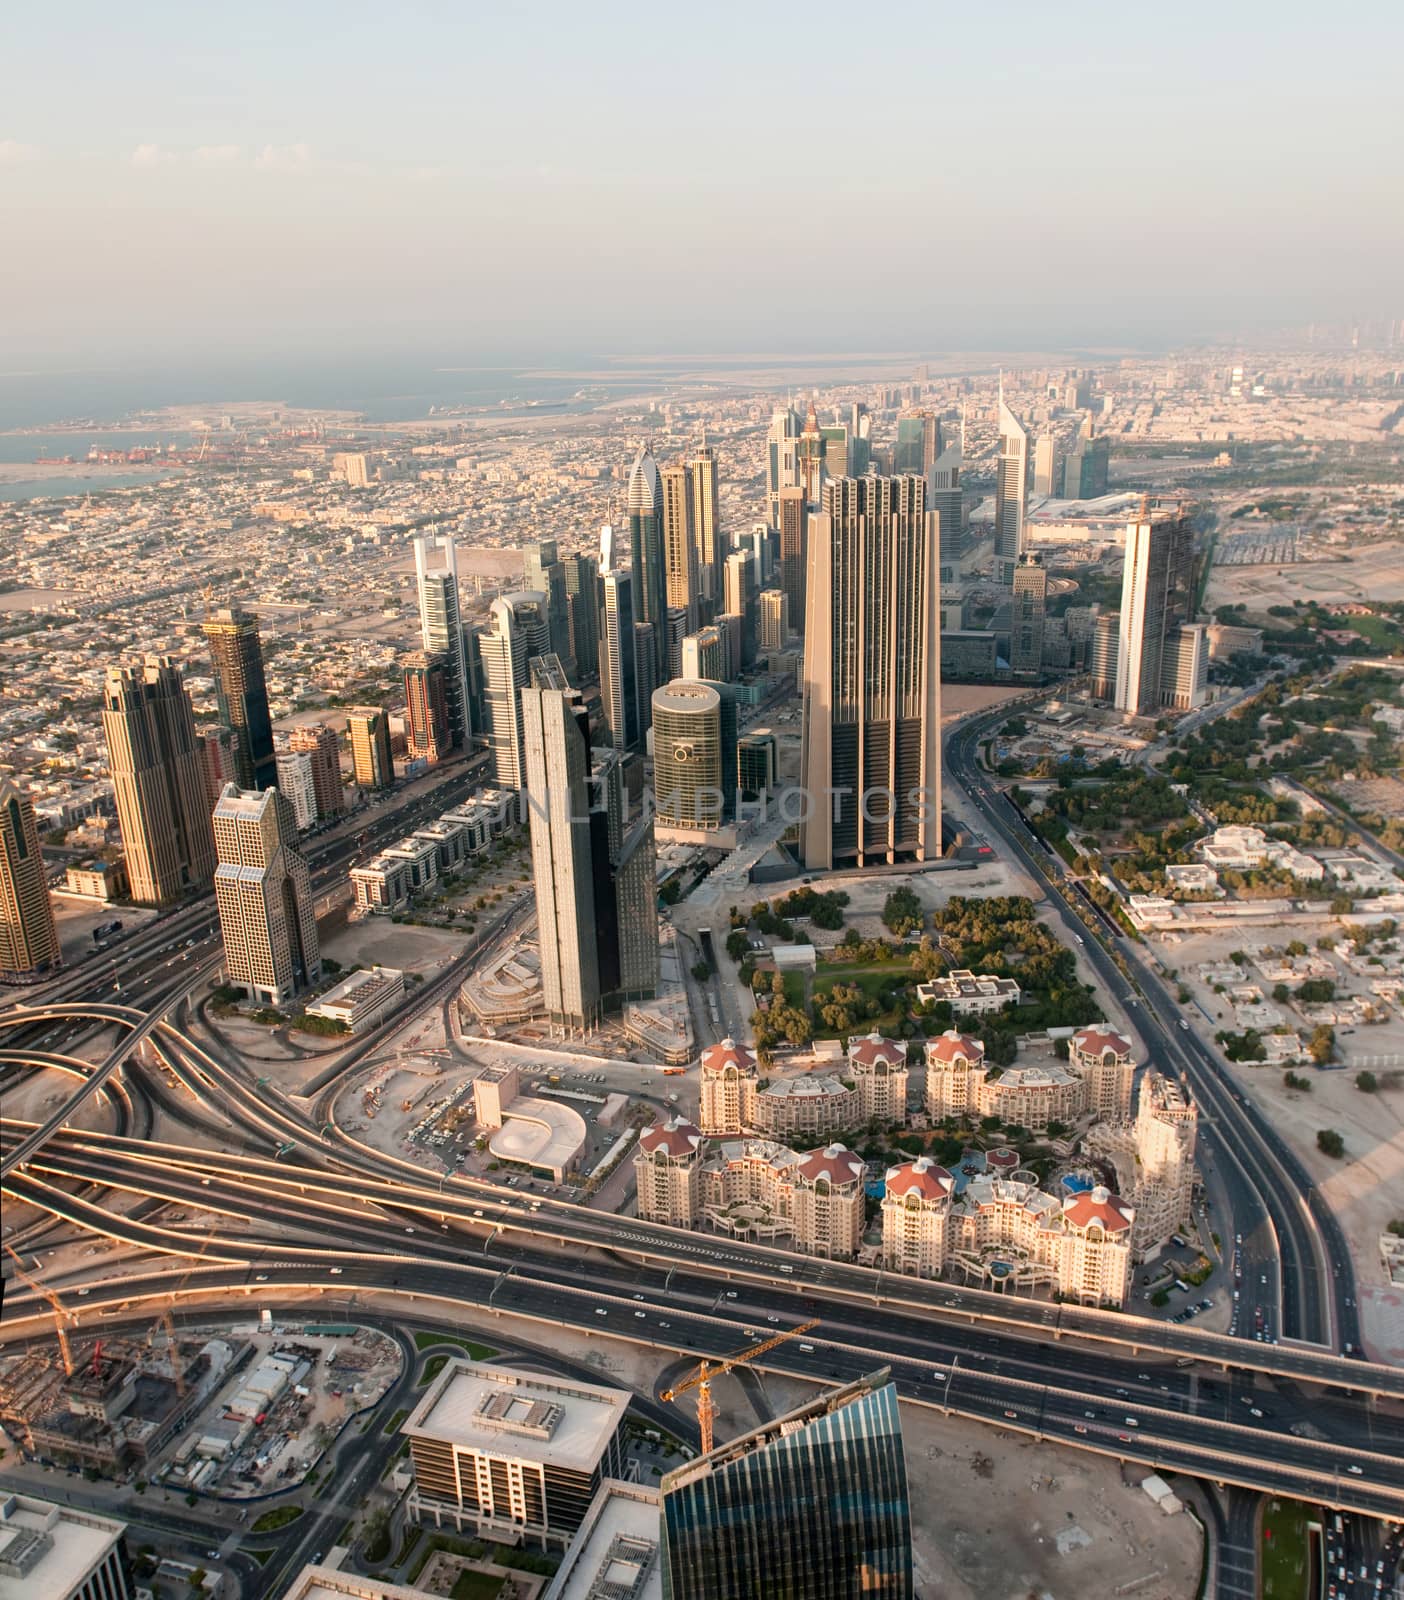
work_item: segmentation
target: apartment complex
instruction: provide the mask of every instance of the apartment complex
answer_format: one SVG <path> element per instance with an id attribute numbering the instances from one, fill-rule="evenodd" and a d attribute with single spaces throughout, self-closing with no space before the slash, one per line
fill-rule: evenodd
<path id="1" fill-rule="evenodd" d="M 875 1032 L 866 1036 L 850 1038 L 847 1045 L 847 1075 L 853 1086 L 854 1102 L 854 1127 L 875 1123 L 886 1127 L 905 1126 L 907 1119 L 907 1098 L 909 1075 L 905 1041 L 885 1039 Z"/>
<path id="2" fill-rule="evenodd" d="M 335 730 L 324 723 L 294 727 L 288 735 L 288 748 L 291 753 L 305 754 L 310 757 L 315 797 L 317 820 L 322 821 L 339 815 L 346 809 L 341 770 L 340 740 Z"/>
<path id="3" fill-rule="evenodd" d="M 245 987 L 253 997 L 276 1006 L 320 979 L 321 963 L 310 876 L 306 862 L 296 848 L 297 830 L 290 803 L 275 789 L 250 793 L 232 785 L 227 785 L 215 807 L 213 825 L 217 862 L 214 878 L 216 899 L 230 983 Z"/>
<path id="4" fill-rule="evenodd" d="M 1113 1163 L 1126 1196 L 1137 1212 L 1133 1243 L 1138 1260 L 1154 1256 L 1167 1239 L 1190 1219 L 1195 1176 L 1198 1110 L 1194 1102 L 1176 1081 L 1153 1070 L 1146 1072 L 1140 1086 L 1135 1120 L 1101 1124 L 1089 1131 L 1087 1150 L 1108 1157 Z"/>
<path id="5" fill-rule="evenodd" d="M 979 1176 L 958 1190 L 953 1175 L 926 1157 L 887 1170 L 882 1208 L 883 1260 L 889 1270 L 935 1278 L 950 1270 L 985 1288 L 1042 1286 L 1081 1303 L 1114 1307 L 1123 1306 L 1131 1288 L 1133 1207 L 1101 1186 L 1057 1200 L 1031 1184 L 1008 1178 Z"/>
<path id="6" fill-rule="evenodd" d="M 1055 1122 L 1070 1128 L 1087 1117 L 1118 1118 L 1128 1114 L 1135 1068 L 1129 1041 L 1105 1029 L 1080 1030 L 1069 1041 L 1069 1062 L 1000 1068 L 986 1062 L 983 1042 L 953 1029 L 926 1042 L 926 1111 L 933 1120 L 952 1118 L 972 1122 L 994 1115 L 1007 1123 L 1042 1132 Z"/>

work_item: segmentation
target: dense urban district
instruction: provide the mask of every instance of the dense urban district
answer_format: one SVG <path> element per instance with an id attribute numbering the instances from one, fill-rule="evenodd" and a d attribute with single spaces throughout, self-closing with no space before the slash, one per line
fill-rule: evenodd
<path id="1" fill-rule="evenodd" d="M 1395 338 L 1367 334 L 1168 355 L 583 371 L 570 398 L 443 406 L 411 422 L 234 401 L 49 426 L 0 466 L 0 1070 L 5 1298 L 0 1333 L 0 1599 L 673 1600 L 761 1592 L 754 1574 L 858 1570 L 880 1595 L 1372 1600 L 1398 1593 L 1404 1468 L 1404 383 Z"/>

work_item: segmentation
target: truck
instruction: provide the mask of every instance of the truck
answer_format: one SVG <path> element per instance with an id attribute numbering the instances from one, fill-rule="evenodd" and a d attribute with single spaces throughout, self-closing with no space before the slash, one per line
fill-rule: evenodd
<path id="1" fill-rule="evenodd" d="M 92 938 L 95 945 L 100 945 L 123 929 L 123 922 L 119 919 L 113 919 L 98 925 L 92 931 Z"/>

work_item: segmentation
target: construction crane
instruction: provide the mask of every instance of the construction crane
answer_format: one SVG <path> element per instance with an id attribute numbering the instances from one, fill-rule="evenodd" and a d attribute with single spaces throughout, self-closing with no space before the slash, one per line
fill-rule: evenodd
<path id="1" fill-rule="evenodd" d="M 68 1314 L 57 1295 L 44 1287 L 27 1272 L 19 1256 L 8 1243 L 4 1248 L 14 1261 L 17 1274 L 26 1285 L 47 1302 L 53 1311 L 61 1358 L 66 1377 L 72 1378 L 74 1371 L 74 1365 L 65 1326 L 65 1320 Z"/>
<path id="2" fill-rule="evenodd" d="M 178 1396 L 183 1400 L 185 1393 L 184 1374 L 182 1370 L 172 1312 L 172 1308 L 188 1280 L 199 1265 L 214 1238 L 213 1233 L 207 1233 L 186 1271 L 171 1292 L 169 1303 L 161 1309 L 147 1336 L 147 1350 L 151 1349 L 154 1343 L 157 1328 L 163 1328 L 167 1337 L 167 1348 L 172 1377 Z"/>
<path id="3" fill-rule="evenodd" d="M 711 1383 L 715 1378 L 752 1361 L 796 1336 L 812 1330 L 819 1325 L 818 1319 L 813 1319 L 726 1357 L 710 1360 L 704 1359 L 690 1376 L 660 1393 L 660 1400 L 670 1403 L 692 1389 L 697 1389 L 697 1412 L 703 1455 L 713 1449 L 713 1429 L 715 1410 L 711 1396 Z"/>

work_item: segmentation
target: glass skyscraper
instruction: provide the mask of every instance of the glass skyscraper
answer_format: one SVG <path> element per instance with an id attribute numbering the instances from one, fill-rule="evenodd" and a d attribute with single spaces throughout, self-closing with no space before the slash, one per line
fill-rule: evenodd
<path id="1" fill-rule="evenodd" d="M 913 1591 L 910 1512 L 896 1391 L 885 1370 L 831 1392 L 712 1451 L 663 1478 L 663 1600 L 870 1600 L 874 1596 L 911 1598 Z"/>

